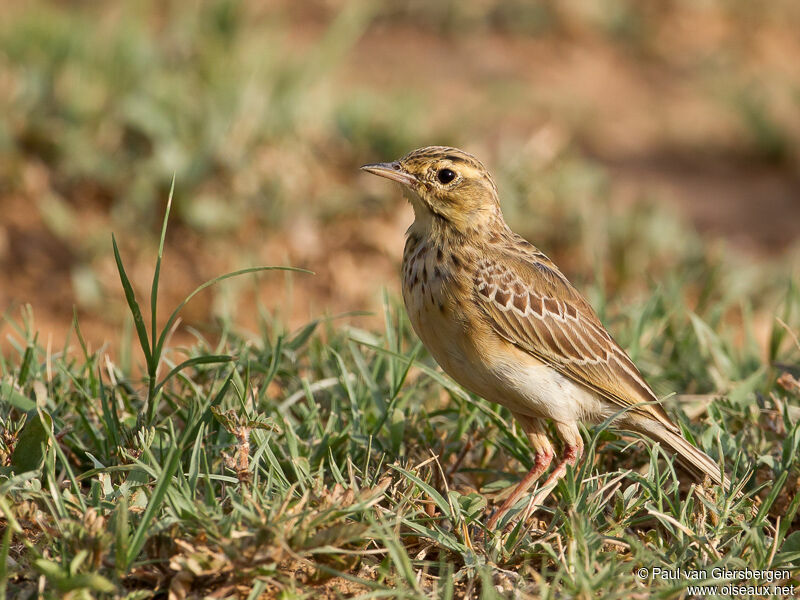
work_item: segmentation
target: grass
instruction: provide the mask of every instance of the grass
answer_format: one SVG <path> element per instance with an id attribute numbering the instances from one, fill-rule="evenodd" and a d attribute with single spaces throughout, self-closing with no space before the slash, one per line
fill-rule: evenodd
<path id="1" fill-rule="evenodd" d="M 504 534 L 483 530 L 488 499 L 532 465 L 529 445 L 505 409 L 469 395 L 442 375 L 416 339 L 396 298 L 383 297 L 383 330 L 363 330 L 326 317 L 289 331 L 271 311 L 278 299 L 265 299 L 253 332 L 230 316 L 208 335 L 193 330 L 193 344 L 172 343 L 185 300 L 163 308 L 175 285 L 160 267 L 171 258 L 202 266 L 247 247 L 234 233 L 251 223 L 258 241 L 304 214 L 318 227 L 371 210 L 393 215 L 394 208 L 353 182 L 356 164 L 392 157 L 427 142 L 473 143 L 488 136 L 469 102 L 441 117 L 427 96 L 338 82 L 336 69 L 373 18 L 382 26 L 412 23 L 457 40 L 489 30 L 523 36 L 601 35 L 650 66 L 673 56 L 672 38 L 653 35 L 667 19 L 631 2 L 613 0 L 593 10 L 545 5 L 443 3 L 432 10 L 421 1 L 375 14 L 367 3 L 351 2 L 301 51 L 284 37 L 279 16 L 261 19 L 251 3 L 204 2 L 197 12 L 119 4 L 118 12 L 36 3 L 0 24 L 0 106 L 11 118 L 0 124 L 3 190 L 35 203 L 49 233 L 65 243 L 82 307 L 65 342 L 54 347 L 36 328 L 30 309 L 0 323 L 6 343 L 0 357 L 0 595 L 7 598 L 376 597 L 430 598 L 686 596 L 689 581 L 636 577 L 640 567 L 789 569 L 788 584 L 799 582 L 800 297 L 788 259 L 750 263 L 708 242 L 650 202 L 622 208 L 612 203 L 608 173 L 580 153 L 580 135 L 571 130 L 544 148 L 525 139 L 505 141 L 492 158 L 507 213 L 515 228 L 555 256 L 567 272 L 591 274 L 592 283 L 580 286 L 686 431 L 724 466 L 744 498 L 692 486 L 659 449 L 606 425 L 585 429 L 586 459 L 566 477 L 528 525 Z M 765 92 L 755 94 L 736 53 L 752 54 L 734 38 L 721 52 L 690 51 L 679 68 L 729 116 L 743 156 L 790 167 L 798 149 L 791 105 L 795 81 L 772 75 Z M 128 308 L 130 324 L 109 348 L 91 349 L 79 325 L 113 300 Z M 749 32 L 753 20 L 797 19 L 786 1 L 755 15 L 740 3 L 721 9 Z M 172 247 L 159 216 L 173 177 L 186 200 L 174 206 L 172 239 L 190 238 L 194 243 Z M 580 117 L 527 105 L 525 110 L 553 125 L 556 136 Z M 136 295 L 146 250 L 155 258 L 148 296 Z M 102 213 L 120 234 L 111 247 L 102 226 L 84 217 Z M 506 80 L 497 83 L 496 101 L 513 103 Z M 238 271 L 243 288 L 268 266 Z M 134 254 L 136 235 L 153 242 Z"/>
<path id="2" fill-rule="evenodd" d="M 2 589 L 6 597 L 135 598 L 170 597 L 307 597 L 311 595 L 425 598 L 539 596 L 620 597 L 634 590 L 661 598 L 685 594 L 688 580 L 639 579 L 636 574 L 641 567 L 786 569 L 793 574 L 781 582 L 796 583 L 800 548 L 796 488 L 800 439 L 798 420 L 800 349 L 794 328 L 800 309 L 797 291 L 790 287 L 772 333 L 767 361 L 754 341 L 732 346 L 720 303 L 706 302 L 688 310 L 676 285 L 654 289 L 651 299 L 615 320 L 616 328 L 657 386 L 694 387 L 702 394 L 666 400 L 696 442 L 723 462 L 742 497 L 688 485 L 659 449 L 605 425 L 586 430 L 587 458 L 567 475 L 532 521 L 507 533 L 484 530 L 487 493 L 513 482 L 532 463 L 529 446 L 506 410 L 469 395 L 438 372 L 411 333 L 402 311 L 387 297 L 382 333 L 339 327 L 324 319 L 290 333 L 266 319 L 260 335 L 241 335 L 228 326 L 214 346 L 200 336 L 191 348 L 172 348 L 168 342 L 180 305 L 161 329 L 151 312 L 151 327 L 129 283 L 115 240 L 114 253 L 144 358 L 143 381 L 114 363 L 104 350 L 88 351 L 76 320 L 73 332 L 80 351 L 43 349 L 25 322 L 12 324 L 13 355 L 2 357 L 0 512 L 3 518 Z M 158 251 L 149 306 L 156 307 L 162 251 Z M 704 393 L 726 385 L 728 394 Z"/>

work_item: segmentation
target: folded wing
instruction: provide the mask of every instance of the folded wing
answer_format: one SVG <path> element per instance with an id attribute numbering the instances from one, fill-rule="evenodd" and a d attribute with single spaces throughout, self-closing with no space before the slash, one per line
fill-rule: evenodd
<path id="1" fill-rule="evenodd" d="M 487 256 L 479 260 L 473 279 L 475 298 L 494 330 L 505 339 L 549 365 L 570 379 L 590 389 L 614 404 L 664 424 L 669 430 L 678 431 L 627 354 L 610 336 L 589 304 L 546 256 L 529 246 L 529 250 L 497 260 Z"/>

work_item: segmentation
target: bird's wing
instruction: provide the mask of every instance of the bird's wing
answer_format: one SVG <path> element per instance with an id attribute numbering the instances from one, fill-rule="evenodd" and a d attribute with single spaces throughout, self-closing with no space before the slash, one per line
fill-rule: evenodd
<path id="1" fill-rule="evenodd" d="M 592 390 L 612 403 L 659 422 L 672 431 L 678 431 L 627 354 L 610 336 L 589 304 L 548 258 L 531 246 L 528 252 L 497 256 L 485 254 L 478 262 L 473 281 L 474 297 L 493 328 L 500 336 L 549 365 L 570 379 Z"/>

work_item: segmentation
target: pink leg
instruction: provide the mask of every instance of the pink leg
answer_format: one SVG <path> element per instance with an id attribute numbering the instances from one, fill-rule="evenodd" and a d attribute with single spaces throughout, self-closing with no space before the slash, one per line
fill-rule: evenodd
<path id="1" fill-rule="evenodd" d="M 533 466 L 524 478 L 514 489 L 511 494 L 500 507 L 491 517 L 487 523 L 487 529 L 493 529 L 504 514 L 516 504 L 519 500 L 548 468 L 554 455 L 553 448 L 547 437 L 541 421 L 533 418 L 515 415 L 522 425 L 536 453 Z"/>
<path id="2" fill-rule="evenodd" d="M 558 423 L 556 425 L 559 433 L 565 443 L 563 452 L 559 461 L 554 469 L 542 485 L 541 489 L 537 493 L 531 501 L 523 514 L 523 522 L 528 519 L 536 507 L 541 505 L 555 487 L 558 481 L 565 475 L 567 465 L 574 466 L 581 457 L 583 452 L 583 442 L 576 424 L 568 425 Z"/>
<path id="3" fill-rule="evenodd" d="M 487 529 L 493 529 L 501 517 L 511 508 L 515 505 L 518 501 L 546 470 L 550 464 L 554 454 L 546 452 L 536 453 L 533 467 L 514 489 L 512 493 L 504 502 L 499 509 L 492 515 L 487 524 Z"/>

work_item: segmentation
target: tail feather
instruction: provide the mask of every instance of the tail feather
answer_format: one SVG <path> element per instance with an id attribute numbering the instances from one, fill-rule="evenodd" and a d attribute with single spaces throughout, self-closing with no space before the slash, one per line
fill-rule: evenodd
<path id="1" fill-rule="evenodd" d="M 707 475 L 714 484 L 722 486 L 727 492 L 731 487 L 731 482 L 721 471 L 720 467 L 714 460 L 701 450 L 694 446 L 680 434 L 669 430 L 659 425 L 654 427 L 648 427 L 644 433 L 661 443 L 666 449 L 675 453 L 675 457 L 678 462 L 697 477 L 701 482 Z"/>

